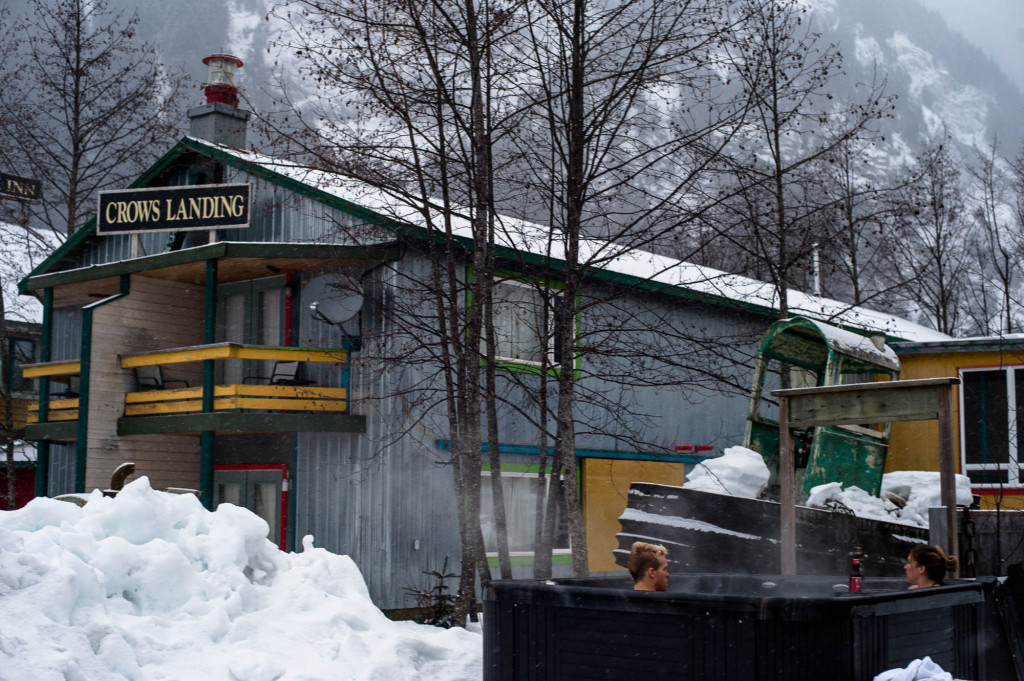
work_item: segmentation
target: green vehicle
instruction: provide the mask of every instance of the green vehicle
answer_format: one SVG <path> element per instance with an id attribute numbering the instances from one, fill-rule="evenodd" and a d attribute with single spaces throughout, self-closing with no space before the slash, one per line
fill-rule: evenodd
<path id="1" fill-rule="evenodd" d="M 895 352 L 880 338 L 870 338 L 820 322 L 797 317 L 778 321 L 769 328 L 760 344 L 746 425 L 745 446 L 763 455 L 772 476 L 765 496 L 778 498 L 779 442 L 778 401 L 771 396 L 771 391 L 783 388 L 817 387 L 899 379 L 900 364 Z M 879 494 L 889 439 L 890 423 L 791 428 L 795 452 L 795 484 L 798 503 L 806 499 L 811 489 L 817 485 L 838 481 L 845 487 L 856 486 L 875 496 Z"/>

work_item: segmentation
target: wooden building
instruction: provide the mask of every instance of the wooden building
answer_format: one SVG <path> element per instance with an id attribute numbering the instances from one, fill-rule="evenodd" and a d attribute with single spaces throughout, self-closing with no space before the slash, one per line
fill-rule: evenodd
<path id="1" fill-rule="evenodd" d="M 39 445 L 40 493 L 49 495 L 103 488 L 116 465 L 130 460 L 155 488 L 193 488 L 210 505 L 229 501 L 251 508 L 267 520 L 272 540 L 290 551 L 312 534 L 316 545 L 351 556 L 360 567 L 376 603 L 386 609 L 413 605 L 404 588 L 420 584 L 423 572 L 456 563 L 459 551 L 445 406 L 429 395 L 438 386 L 428 341 L 394 329 L 420 302 L 430 279 L 432 232 L 407 205 L 358 182 L 245 151 L 245 113 L 219 100 L 191 110 L 192 131 L 131 186 L 137 190 L 215 185 L 250 187 L 248 226 L 171 232 L 104 233 L 93 221 L 83 226 L 20 284 L 44 302 L 43 355 L 27 374 L 41 382 L 43 395 L 28 434 Z M 637 479 L 679 484 L 692 463 L 742 441 L 748 404 L 746 390 L 758 340 L 777 315 L 770 285 L 634 251 L 588 273 L 585 294 L 591 303 L 578 322 L 582 334 L 599 329 L 620 310 L 648 318 L 652 343 L 675 335 L 693 344 L 672 350 L 683 354 L 711 346 L 719 363 L 706 363 L 701 380 L 679 387 L 669 361 L 653 367 L 665 376 L 664 385 L 627 381 L 634 338 L 605 329 L 601 339 L 611 351 L 579 363 L 581 389 L 595 399 L 580 402 L 577 452 L 592 571 L 617 570 L 612 553 L 629 483 Z M 526 413 L 508 406 L 498 414 L 502 473 L 508 491 L 517 575 L 530 575 L 531 510 L 541 435 Z M 511 237 L 497 249 L 504 280 L 495 295 L 509 305 L 533 306 L 527 280 L 558 278 L 558 263 L 530 236 L 550 230 L 508 219 Z M 793 312 L 892 340 L 932 341 L 944 336 L 891 316 L 792 291 Z M 539 379 L 531 344 L 539 334 L 522 315 L 508 314 L 500 321 L 510 348 L 498 380 L 504 405 L 528 404 Z M 567 575 L 571 550 L 563 534 L 554 556 L 555 570 Z M 469 252 L 474 244 L 458 223 L 455 236 Z M 473 276 L 468 261 L 456 264 L 459 281 Z"/>
<path id="2" fill-rule="evenodd" d="M 4 381 L 7 390 L 0 392 L 0 419 L 5 418 L 8 406 L 6 395 L 10 394 L 10 406 L 12 414 L 12 429 L 17 433 L 26 426 L 30 405 L 38 400 L 35 383 L 22 375 L 22 367 L 37 361 L 42 328 L 40 324 L 11 320 L 5 320 L 5 333 L 0 335 L 0 342 L 6 345 L 8 361 L 6 366 L 0 367 L 0 381 Z M 35 496 L 35 447 L 14 437 L 14 466 L 16 473 L 16 492 L 15 507 L 22 507 Z M 7 510 L 7 480 L 6 441 L 0 439 L 0 510 Z"/>
<path id="3" fill-rule="evenodd" d="M 893 344 L 903 368 L 902 379 L 957 377 L 962 381 L 954 395 L 953 414 L 955 426 L 954 445 L 959 463 L 958 471 L 971 479 L 973 492 L 982 497 L 982 508 L 1024 509 L 1024 410 L 1018 410 L 1018 400 L 1024 400 L 1024 334 Z M 887 470 L 938 470 L 938 435 L 934 422 L 909 422 L 893 424 Z"/>

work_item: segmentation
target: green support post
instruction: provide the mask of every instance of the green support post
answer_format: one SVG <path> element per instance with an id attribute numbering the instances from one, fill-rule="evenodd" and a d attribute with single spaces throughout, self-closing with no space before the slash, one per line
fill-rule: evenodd
<path id="1" fill-rule="evenodd" d="M 201 455 L 200 466 L 200 499 L 205 508 L 213 511 L 213 483 L 215 460 L 215 431 L 203 430 L 200 436 Z M 218 262 L 215 258 L 206 261 L 206 276 L 204 330 L 204 344 L 216 343 L 216 313 Z M 212 412 L 214 405 L 214 360 L 203 360 L 203 390 L 202 407 L 204 413 Z"/>
<path id="2" fill-rule="evenodd" d="M 52 287 L 48 287 L 43 290 L 43 312 L 40 357 L 40 362 L 50 362 L 52 353 L 52 323 L 53 291 Z M 37 443 L 37 454 L 35 480 L 35 497 L 43 497 L 48 495 L 48 489 L 50 462 L 50 440 L 42 440 Z M 50 382 L 49 377 L 41 377 L 39 384 L 39 404 L 38 419 L 39 423 L 45 423 L 48 419 Z"/>

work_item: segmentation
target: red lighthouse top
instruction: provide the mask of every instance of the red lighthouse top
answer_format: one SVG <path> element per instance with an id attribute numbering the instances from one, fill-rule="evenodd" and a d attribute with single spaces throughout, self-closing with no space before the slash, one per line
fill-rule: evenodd
<path id="1" fill-rule="evenodd" d="M 235 56 L 224 54 L 213 54 L 203 59 L 203 63 L 208 66 L 207 80 L 204 89 L 208 104 L 220 102 L 236 108 L 239 102 L 236 81 L 237 70 L 243 66 L 243 62 Z"/>

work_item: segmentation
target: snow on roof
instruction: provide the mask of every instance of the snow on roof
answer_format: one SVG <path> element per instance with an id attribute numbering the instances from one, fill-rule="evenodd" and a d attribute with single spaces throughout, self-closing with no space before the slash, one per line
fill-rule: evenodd
<path id="1" fill-rule="evenodd" d="M 747 306 L 777 311 L 779 302 L 774 286 L 768 283 L 641 250 L 604 240 L 585 238 L 580 242 L 580 262 L 590 264 L 604 271 L 643 281 L 669 286 Z M 441 211 L 428 225 L 420 209 L 409 199 L 340 174 L 318 170 L 253 152 L 244 152 L 193 138 L 186 138 L 199 145 L 215 149 L 244 163 L 254 165 L 385 217 L 424 229 L 441 229 Z M 790 289 L 787 294 L 791 314 L 910 341 L 939 341 L 949 339 L 947 335 L 893 315 Z M 505 216 L 499 216 L 497 244 L 517 251 L 558 260 L 565 259 L 561 240 L 552 238 L 552 228 Z M 457 237 L 473 239 L 467 210 L 465 214 L 452 216 L 452 228 Z"/>
<path id="2" fill-rule="evenodd" d="M 58 247 L 60 242 L 56 235 L 27 230 L 17 225 L 0 222 L 0 242 L 3 256 L 0 260 L 0 275 L 5 315 L 8 320 L 21 321 L 37 323 L 42 321 L 42 305 L 35 297 L 18 295 L 17 285 L 37 264 L 45 259 L 46 255 Z"/>
<path id="3" fill-rule="evenodd" d="M 887 345 L 883 345 L 881 349 L 876 346 L 870 338 L 847 330 L 813 320 L 807 320 L 818 329 L 829 344 L 837 350 L 845 354 L 882 366 L 888 366 L 897 369 L 901 366 L 896 352 Z"/>

